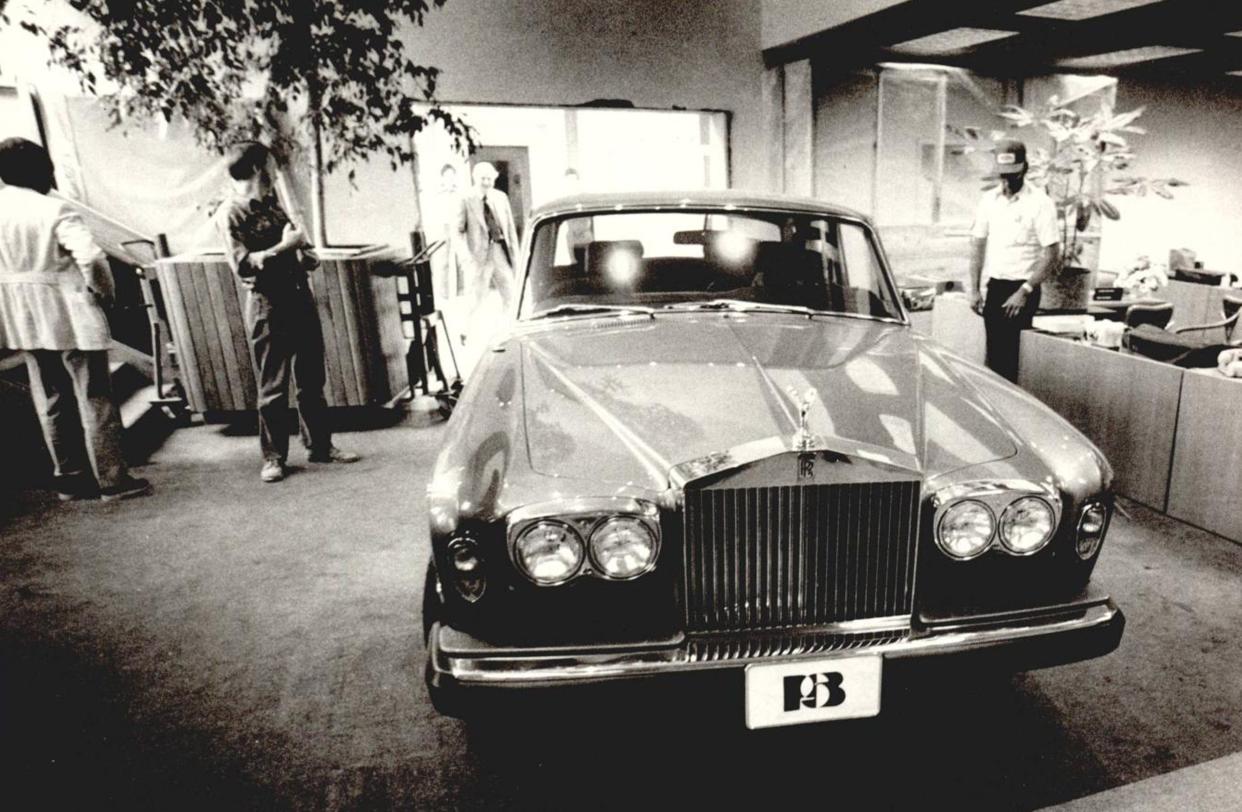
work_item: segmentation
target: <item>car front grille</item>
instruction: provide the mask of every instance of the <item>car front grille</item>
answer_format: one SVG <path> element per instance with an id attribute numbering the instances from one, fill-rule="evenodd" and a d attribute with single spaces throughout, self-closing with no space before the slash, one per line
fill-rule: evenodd
<path id="1" fill-rule="evenodd" d="M 782 633 L 758 634 L 748 632 L 742 635 L 701 634 L 690 637 L 687 644 L 688 658 L 691 662 L 719 662 L 844 652 L 908 640 L 911 632 L 907 629 L 856 633 L 832 633 L 789 631 Z"/>
<path id="2" fill-rule="evenodd" d="M 745 488 L 687 487 L 685 494 L 684 600 L 686 631 L 706 632 L 803 627 L 911 614 L 920 489 L 919 481 L 885 482 Z"/>

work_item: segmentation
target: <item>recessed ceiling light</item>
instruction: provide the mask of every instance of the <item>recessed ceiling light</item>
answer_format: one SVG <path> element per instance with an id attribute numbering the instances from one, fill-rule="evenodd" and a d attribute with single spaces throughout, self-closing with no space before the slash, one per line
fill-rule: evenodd
<path id="1" fill-rule="evenodd" d="M 1238 37 L 1242 37 L 1242 30 L 1238 30 L 1240 31 L 1227 32 L 1226 36 Z"/>
<path id="2" fill-rule="evenodd" d="M 1160 0 L 1058 0 L 1054 2 L 1017 12 L 1021 15 L 1071 21 L 1087 19 L 1152 4 Z"/>
<path id="3" fill-rule="evenodd" d="M 894 50 L 918 54 L 944 54 L 962 51 L 979 44 L 1002 39 L 1016 35 L 1017 32 L 991 29 L 971 28 L 964 27 L 948 30 L 890 46 Z"/>
<path id="4" fill-rule="evenodd" d="M 1172 47 L 1166 46 L 1148 46 L 1086 56 L 1061 59 L 1056 62 L 1058 67 L 1081 69 L 1103 69 L 1133 64 L 1201 52 L 1201 49 Z"/>
<path id="5" fill-rule="evenodd" d="M 1227 72 L 1227 75 L 1238 76 L 1242 77 L 1242 70 L 1234 70 L 1236 71 L 1231 71 Z"/>

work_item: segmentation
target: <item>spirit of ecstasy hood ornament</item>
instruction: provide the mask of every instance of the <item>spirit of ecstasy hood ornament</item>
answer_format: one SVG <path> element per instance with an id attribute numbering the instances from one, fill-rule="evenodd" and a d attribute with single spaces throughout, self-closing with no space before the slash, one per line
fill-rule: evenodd
<path id="1" fill-rule="evenodd" d="M 799 411 L 799 420 L 798 429 L 793 436 L 793 444 L 796 449 L 802 451 L 810 449 L 814 444 L 814 439 L 808 428 L 808 416 L 809 408 L 819 395 L 814 388 L 810 388 L 800 395 L 794 387 L 790 386 L 786 390 L 798 407 Z"/>

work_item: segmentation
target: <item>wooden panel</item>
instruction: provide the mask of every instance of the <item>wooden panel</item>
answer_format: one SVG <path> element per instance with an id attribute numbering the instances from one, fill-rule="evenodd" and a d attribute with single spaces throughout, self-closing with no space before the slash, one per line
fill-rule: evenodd
<path id="1" fill-rule="evenodd" d="M 1140 357 L 1027 330 L 1022 337 L 1019 384 L 1066 418 L 1099 447 L 1114 467 L 1116 491 L 1160 511 L 1165 511 L 1183 372 L 1181 368 Z"/>
<path id="2" fill-rule="evenodd" d="M 1242 419 L 1242 380 L 1224 377 L 1214 370 L 1188 370 L 1184 377 L 1167 511 L 1169 515 L 1242 543 L 1242 511 L 1238 508 L 1242 495 Z"/>
<path id="3" fill-rule="evenodd" d="M 209 410 L 220 410 L 228 408 L 221 396 L 221 388 L 216 369 L 223 364 L 218 343 L 209 335 L 202 308 L 206 296 L 201 263 L 188 263 L 181 273 L 180 278 L 185 310 L 198 357 L 198 372 L 205 398 L 205 408 Z"/>
<path id="4" fill-rule="evenodd" d="M 238 356 L 232 335 L 243 325 L 232 320 L 228 301 L 236 301 L 236 293 L 231 278 L 231 270 L 214 265 L 202 265 L 209 301 L 203 303 L 203 312 L 210 322 L 207 328 L 215 333 L 207 337 L 219 342 L 227 384 L 227 391 L 222 393 L 224 408 L 237 410 L 246 409 L 244 378 L 251 376 L 248 354 Z"/>
<path id="5" fill-rule="evenodd" d="M 236 359 L 239 367 L 238 393 L 240 398 L 234 401 L 239 404 L 234 408 L 247 409 L 257 402 L 257 377 L 249 342 L 249 331 L 245 315 L 249 293 L 238 277 L 225 266 L 227 273 L 227 281 L 224 287 L 227 318 L 231 326 L 230 335 L 232 343 L 232 352 Z M 227 295 L 231 289 L 233 295 Z"/>
<path id="6" fill-rule="evenodd" d="M 177 257 L 158 263 L 162 291 L 182 363 L 181 376 L 193 411 L 242 410 L 256 407 L 256 385 L 244 314 L 247 293 L 219 255 Z M 388 365 L 390 352 L 399 362 L 403 358 L 404 342 L 391 340 L 392 330 L 400 337 L 400 325 L 394 314 L 390 326 L 376 321 L 394 301 L 391 281 L 371 277 L 369 259 L 352 259 L 340 251 L 341 256 L 330 258 L 311 277 L 323 330 L 325 349 L 325 398 L 331 407 L 386 402 L 392 390 L 390 371 L 399 371 L 399 388 L 404 386 L 404 365 Z"/>
<path id="7" fill-rule="evenodd" d="M 173 340 L 177 355 L 178 373 L 191 411 L 202 412 L 207 408 L 199 368 L 198 356 L 185 305 L 180 276 L 177 266 L 161 262 L 157 267 L 161 291 L 173 333 Z"/>
<path id="8" fill-rule="evenodd" d="M 349 397 L 351 370 L 347 369 L 347 350 L 341 346 L 338 324 L 341 318 L 342 304 L 336 278 L 339 270 L 335 262 L 325 261 L 314 275 L 315 290 L 324 338 L 325 362 L 328 384 L 324 392 L 330 406 L 352 405 Z"/>
<path id="9" fill-rule="evenodd" d="M 390 395 L 396 395 L 407 387 L 409 383 L 405 360 L 406 349 L 409 343 L 402 331 L 397 294 L 397 281 L 393 278 L 372 277 L 369 281 L 369 287 L 372 294 L 371 299 L 375 309 L 376 321 L 379 327 L 379 343 L 382 354 L 382 359 L 390 386 Z M 461 331 L 465 326 L 461 324 L 451 324 L 450 327 Z"/>

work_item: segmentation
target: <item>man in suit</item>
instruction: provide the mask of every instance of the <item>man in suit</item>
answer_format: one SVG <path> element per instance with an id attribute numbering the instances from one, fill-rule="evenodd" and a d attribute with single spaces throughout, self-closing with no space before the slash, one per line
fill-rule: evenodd
<path id="1" fill-rule="evenodd" d="M 54 466 L 54 484 L 61 501 L 98 498 L 107 501 L 147 494 L 151 489 L 147 480 L 130 476 L 121 449 L 122 424 L 112 396 L 108 354 L 111 338 L 104 308 L 113 302 L 114 283 L 108 262 L 82 219 L 65 201 L 49 196 L 55 172 L 46 149 L 21 137 L 0 141 L 0 349 L 25 351 L 32 397 Z"/>
<path id="2" fill-rule="evenodd" d="M 464 226 L 466 242 L 473 265 L 469 290 L 473 298 L 473 310 L 477 310 L 487 292 L 489 281 L 494 282 L 506 313 L 510 310 L 515 298 L 514 265 L 519 245 L 515 224 L 508 195 L 493 186 L 498 174 L 492 163 L 480 162 L 472 169 L 475 186 L 474 193 L 465 199 L 466 214 Z"/>

